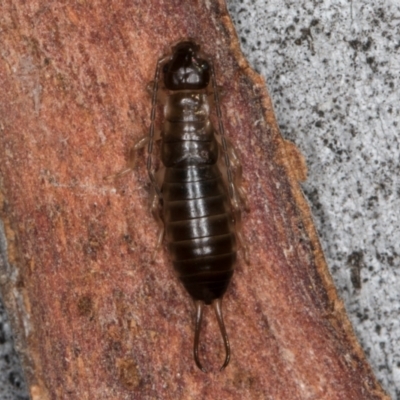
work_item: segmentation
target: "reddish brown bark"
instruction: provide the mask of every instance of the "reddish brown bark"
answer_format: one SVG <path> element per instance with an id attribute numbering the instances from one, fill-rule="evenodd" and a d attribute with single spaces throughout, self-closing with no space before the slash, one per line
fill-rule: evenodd
<path id="1" fill-rule="evenodd" d="M 354 336 L 327 269 L 311 217 L 298 183 L 305 175 L 304 163 L 296 148 L 281 138 L 264 83 L 249 67 L 240 52 L 237 39 L 223 1 L 94 1 L 65 2 L 3 2 L 1 9 L 0 107 L 1 129 L 0 163 L 3 218 L 8 246 L 8 263 L 2 267 L 2 289 L 13 323 L 33 399 L 122 399 L 127 398 L 192 399 L 388 399 L 377 383 Z M 206 311 L 201 351 L 204 364 L 214 371 L 206 374 L 196 369 L 192 355 L 193 329 L 193 304 L 175 278 L 166 251 L 162 249 L 153 265 L 150 261 L 157 228 L 148 211 L 149 182 L 144 167 L 144 155 L 140 154 L 135 172 L 110 184 L 102 178 L 123 168 L 131 146 L 149 127 L 150 100 L 145 87 L 152 78 L 156 61 L 172 43 L 184 37 L 194 37 L 214 59 L 219 81 L 226 93 L 222 106 L 226 131 L 241 155 L 251 212 L 244 215 L 244 233 L 250 249 L 251 266 L 246 266 L 241 255 L 232 283 L 224 300 L 224 312 L 232 348 L 232 362 L 224 372 L 218 373 L 224 352 L 214 315 Z"/>

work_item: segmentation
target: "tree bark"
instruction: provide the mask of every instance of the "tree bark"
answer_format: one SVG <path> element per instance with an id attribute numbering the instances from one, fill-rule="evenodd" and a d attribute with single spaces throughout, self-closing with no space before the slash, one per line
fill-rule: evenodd
<path id="1" fill-rule="evenodd" d="M 263 79 L 250 69 L 240 51 L 238 41 L 223 0 L 177 1 L 132 1 L 18 2 L 7 0 L 1 5 L 0 112 L 1 217 L 3 222 L 1 277 L 2 294 L 11 316 L 32 399 L 245 399 L 388 399 L 376 380 L 355 337 L 345 311 L 333 285 L 299 181 L 306 179 L 304 161 L 294 145 L 281 138 Z M 232 348 L 232 362 L 224 372 L 217 371 L 225 354 L 214 316 L 207 310 L 203 324 L 201 356 L 211 371 L 206 375 L 196 368 L 192 357 L 194 305 L 174 276 L 167 251 L 162 247 L 153 264 L 151 260 L 158 229 L 148 210 L 149 185 L 143 153 L 139 153 L 134 173 L 110 182 L 103 178 L 124 168 L 132 145 L 148 131 L 151 101 L 145 87 L 153 78 L 156 62 L 178 39 L 193 37 L 215 62 L 218 84 L 224 88 L 222 111 L 226 132 L 241 156 L 250 212 L 243 215 L 243 232 L 249 246 L 250 266 L 240 256 L 235 275 L 222 305 Z"/>

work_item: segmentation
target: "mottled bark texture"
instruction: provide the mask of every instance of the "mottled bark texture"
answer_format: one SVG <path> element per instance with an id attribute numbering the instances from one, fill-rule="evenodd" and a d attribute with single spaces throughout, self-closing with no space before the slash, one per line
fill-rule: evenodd
<path id="1" fill-rule="evenodd" d="M 374 377 L 354 334 L 332 283 L 299 181 L 306 175 L 302 157 L 293 145 L 282 140 L 263 80 L 250 69 L 241 52 L 223 0 L 69 1 L 2 1 L 0 17 L 0 132 L 1 212 L 5 234 L 1 275 L 2 292 L 11 317 L 33 399 L 387 399 Z M 146 85 L 152 80 L 156 62 L 172 43 L 185 37 L 195 38 L 215 61 L 218 82 L 225 90 L 222 109 L 226 131 L 241 156 L 251 212 L 243 217 L 243 231 L 249 246 L 251 263 L 247 267 L 241 254 L 234 277 L 223 304 L 232 350 L 232 362 L 224 372 L 217 371 L 225 354 L 213 312 L 206 310 L 200 357 L 211 372 L 204 374 L 195 367 L 192 354 L 194 305 L 174 276 L 165 247 L 151 264 L 157 227 L 149 212 L 148 199 L 150 190 L 143 151 L 139 153 L 135 171 L 110 183 L 103 178 L 125 167 L 132 144 L 148 131 L 150 106 Z"/>

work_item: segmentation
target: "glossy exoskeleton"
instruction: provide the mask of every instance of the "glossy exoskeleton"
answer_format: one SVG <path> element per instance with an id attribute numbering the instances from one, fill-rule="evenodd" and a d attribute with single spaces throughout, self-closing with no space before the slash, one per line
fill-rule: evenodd
<path id="1" fill-rule="evenodd" d="M 230 347 L 221 310 L 221 301 L 233 274 L 238 242 L 242 242 L 240 231 L 240 207 L 244 199 L 244 191 L 240 185 L 241 167 L 234 149 L 225 137 L 222 123 L 218 90 L 212 61 L 201 55 L 199 46 L 191 40 L 181 42 L 172 48 L 172 55 L 158 60 L 153 87 L 150 133 L 138 142 L 135 149 L 148 145 L 148 172 L 154 188 L 152 203 L 152 212 L 159 225 L 157 249 L 165 236 L 174 267 L 178 277 L 196 304 L 196 321 L 194 345 L 194 356 L 197 366 L 205 372 L 199 360 L 198 350 L 200 330 L 204 305 L 213 304 L 224 342 L 226 355 L 221 371 L 228 365 L 230 358 Z M 160 133 L 155 133 L 154 125 L 157 99 L 164 103 L 164 122 Z M 154 143 L 161 139 L 161 157 L 162 167 L 157 171 L 153 170 L 152 156 Z M 219 126 L 219 133 L 215 131 L 210 119 L 211 105 L 215 105 Z M 161 70 L 163 82 L 160 86 Z"/>

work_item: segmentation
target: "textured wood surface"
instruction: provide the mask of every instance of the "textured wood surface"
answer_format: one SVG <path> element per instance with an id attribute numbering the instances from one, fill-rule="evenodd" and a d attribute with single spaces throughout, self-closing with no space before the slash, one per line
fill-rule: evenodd
<path id="1" fill-rule="evenodd" d="M 297 182 L 305 177 L 304 161 L 293 145 L 281 138 L 264 83 L 248 66 L 241 52 L 223 1 L 152 1 L 3 2 L 1 6 L 0 108 L 1 212 L 8 247 L 1 271 L 2 292 L 13 323 L 33 399 L 322 399 L 387 399 L 377 383 L 354 336 L 327 269 L 308 208 Z M 165 248 L 151 264 L 157 228 L 148 210 L 149 185 L 142 152 L 133 173 L 110 183 L 102 178 L 124 168 L 132 144 L 149 129 L 150 101 L 145 85 L 153 78 L 156 61 L 173 43 L 185 37 L 195 38 L 215 61 L 218 81 L 226 93 L 222 106 L 226 131 L 241 156 L 251 212 L 244 215 L 244 233 L 250 249 L 250 266 L 246 265 L 240 255 L 234 278 L 222 305 L 232 348 L 232 362 L 223 373 L 217 371 L 225 354 L 212 310 L 206 310 L 200 355 L 211 372 L 204 374 L 195 367 L 192 355 L 194 309 L 190 299 L 175 278 Z"/>

